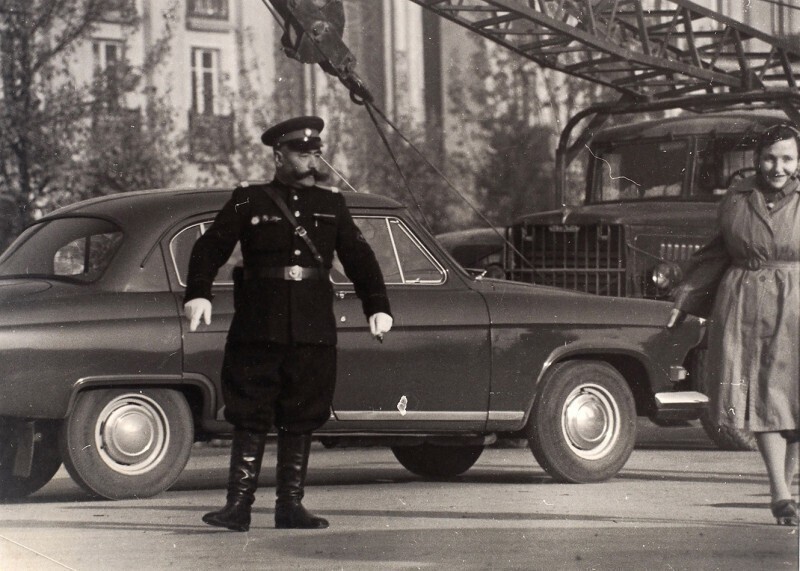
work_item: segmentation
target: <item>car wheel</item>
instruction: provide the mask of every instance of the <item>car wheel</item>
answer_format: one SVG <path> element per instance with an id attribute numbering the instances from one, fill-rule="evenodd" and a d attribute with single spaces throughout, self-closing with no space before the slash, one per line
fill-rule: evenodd
<path id="1" fill-rule="evenodd" d="M 756 439 L 752 432 L 742 429 L 737 429 L 718 425 L 710 419 L 708 411 L 704 411 L 700 419 L 702 427 L 709 438 L 720 450 L 733 451 L 753 451 L 757 449 Z M 694 351 L 690 365 L 691 371 L 697 383 L 697 390 L 708 395 L 706 387 L 707 349 Z"/>
<path id="2" fill-rule="evenodd" d="M 140 498 L 153 496 L 169 488 L 179 476 L 188 461 L 194 437 L 192 414 L 184 397 L 172 389 L 112 389 L 108 390 L 89 390 L 79 394 L 73 412 L 64 424 L 60 439 L 62 458 L 71 477 L 89 493 L 108 499 Z"/>
<path id="3" fill-rule="evenodd" d="M 12 444 L 13 439 L 4 437 L 0 441 L 0 500 L 17 499 L 27 496 L 38 490 L 50 481 L 61 465 L 61 460 L 58 449 L 58 422 L 36 422 L 35 427 L 36 435 L 30 472 L 27 476 L 20 476 L 14 475 L 14 464 L 16 449 Z"/>
<path id="4" fill-rule="evenodd" d="M 402 466 L 411 472 L 421 476 L 433 478 L 447 478 L 456 476 L 465 472 L 474 465 L 483 451 L 484 446 L 442 446 L 425 443 L 418 446 L 395 446 L 390 449 Z"/>
<path id="5" fill-rule="evenodd" d="M 553 365 L 542 381 L 532 409 L 528 426 L 530 447 L 536 459 L 549 475 L 559 482 L 580 483 L 600 482 L 614 477 L 627 461 L 634 447 L 636 432 L 636 414 L 633 396 L 624 378 L 610 365 L 597 361 L 570 361 Z"/>

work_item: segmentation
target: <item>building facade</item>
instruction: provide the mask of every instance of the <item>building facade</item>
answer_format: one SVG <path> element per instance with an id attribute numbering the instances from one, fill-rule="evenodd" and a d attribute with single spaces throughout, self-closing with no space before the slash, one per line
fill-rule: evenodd
<path id="1" fill-rule="evenodd" d="M 199 166 L 228 161 L 242 141 L 252 141 L 266 124 L 292 112 L 324 114 L 329 110 L 324 95 L 337 83 L 316 66 L 287 64 L 280 48 L 281 28 L 264 1 L 247 0 L 120 0 L 120 13 L 100 23 L 74 55 L 76 77 L 87 82 L 103 73 L 113 82 L 113 70 L 122 60 L 146 69 L 145 89 L 125 96 L 124 108 L 143 109 L 154 92 L 166 97 L 174 112 L 176 129 L 185 133 L 188 160 L 184 177 L 187 183 L 197 177 Z M 431 127 L 429 132 L 443 139 L 443 150 L 449 146 L 447 134 L 459 131 L 463 118 L 459 105 L 450 98 L 454 82 L 484 81 L 472 70 L 470 58 L 478 42 L 471 33 L 437 17 L 406 0 L 343 0 L 347 21 L 344 40 L 358 60 L 358 71 L 374 94 L 376 103 L 394 120 L 401 117 Z M 779 35 L 793 35 L 800 29 L 800 12 L 769 0 L 697 0 L 701 4 L 758 29 Z M 157 47 L 164 50 L 158 64 L 148 68 L 148 62 Z M 132 8 L 140 21 L 135 27 L 125 15 L 125 7 Z M 276 104 L 275 92 L 284 87 L 283 105 Z"/>

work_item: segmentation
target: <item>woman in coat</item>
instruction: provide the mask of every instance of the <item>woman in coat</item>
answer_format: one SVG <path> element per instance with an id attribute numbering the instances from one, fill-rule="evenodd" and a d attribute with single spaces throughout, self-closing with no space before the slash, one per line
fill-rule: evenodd
<path id="1" fill-rule="evenodd" d="M 779 525 L 798 525 L 798 504 L 792 497 L 791 486 L 797 464 L 800 421 L 800 223 L 800 182 L 798 178 L 798 153 L 800 134 L 793 126 L 783 124 L 771 127 L 761 135 L 755 152 L 756 175 L 732 186 L 720 204 L 716 238 L 695 254 L 685 280 L 678 289 L 668 327 L 674 326 L 687 312 L 706 317 L 708 307 L 712 306 L 708 334 L 708 387 L 711 404 L 710 416 L 720 425 L 753 431 L 766 467 L 770 485 L 771 510 Z"/>

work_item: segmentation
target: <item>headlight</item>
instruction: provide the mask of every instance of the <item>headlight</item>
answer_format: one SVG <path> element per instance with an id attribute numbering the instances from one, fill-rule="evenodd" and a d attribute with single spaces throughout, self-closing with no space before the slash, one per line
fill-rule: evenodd
<path id="1" fill-rule="evenodd" d="M 681 267 L 676 264 L 671 262 L 660 262 L 653 270 L 651 276 L 651 280 L 656 287 L 661 290 L 668 290 L 678 285 L 678 283 L 683 279 Z"/>

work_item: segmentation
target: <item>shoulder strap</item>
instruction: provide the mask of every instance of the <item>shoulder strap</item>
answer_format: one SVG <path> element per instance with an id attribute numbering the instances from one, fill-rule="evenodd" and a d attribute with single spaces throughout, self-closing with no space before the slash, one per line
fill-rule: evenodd
<path id="1" fill-rule="evenodd" d="M 267 185 L 264 188 L 270 198 L 276 205 L 286 218 L 294 227 L 294 233 L 304 241 L 311 252 L 315 260 L 322 266 L 324 262 L 316 247 L 309 237 L 306 229 L 301 225 L 291 212 L 286 204 L 273 188 Z"/>

